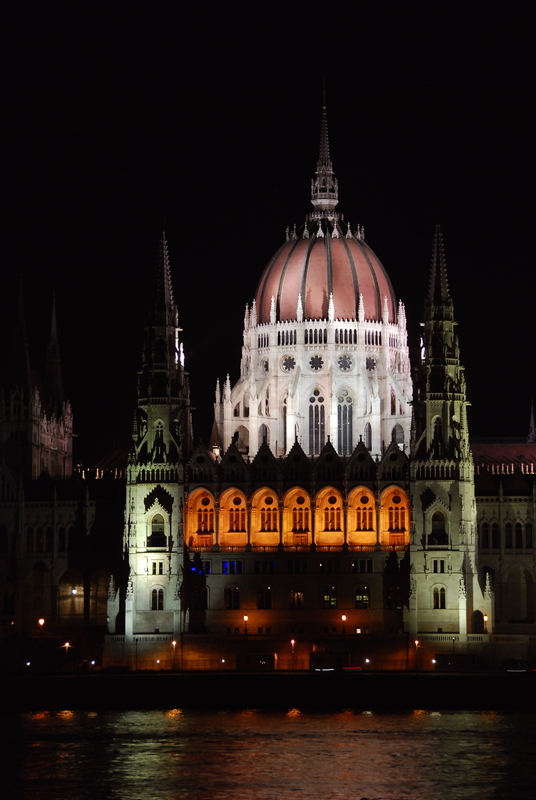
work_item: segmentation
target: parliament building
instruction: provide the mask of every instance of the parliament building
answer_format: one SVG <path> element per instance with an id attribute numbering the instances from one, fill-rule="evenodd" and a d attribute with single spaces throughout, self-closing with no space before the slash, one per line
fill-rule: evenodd
<path id="1" fill-rule="evenodd" d="M 260 276 L 255 296 L 245 306 L 239 379 L 231 384 L 232 365 L 222 364 L 223 381 L 215 380 L 214 421 L 210 447 L 197 445 L 191 421 L 190 386 L 197 378 L 188 372 L 172 278 L 172 256 L 163 233 L 151 287 L 152 297 L 140 355 L 131 447 L 123 469 L 72 469 L 72 409 L 64 397 L 54 310 L 45 369 L 38 380 L 30 367 L 22 301 L 20 306 L 17 357 L 0 396 L 0 519 L 1 635 L 12 642 L 69 637 L 85 662 L 95 650 L 97 666 L 122 669 L 431 669 L 440 662 L 496 667 L 508 659 L 536 663 L 536 553 L 533 535 L 536 512 L 536 432 L 532 416 L 526 441 L 471 443 L 465 376 L 441 229 L 434 232 L 417 363 L 410 363 L 405 307 L 360 225 L 350 224 L 339 209 L 338 186 L 330 156 L 326 112 L 322 110 L 319 157 L 311 184 L 311 206 L 301 228 L 292 227 Z"/>

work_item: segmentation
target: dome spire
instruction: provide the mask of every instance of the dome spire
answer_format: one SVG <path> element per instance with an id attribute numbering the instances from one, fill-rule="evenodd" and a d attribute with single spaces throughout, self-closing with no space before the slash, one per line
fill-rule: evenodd
<path id="1" fill-rule="evenodd" d="M 334 175 L 329 146 L 329 141 L 327 119 L 326 94 L 323 87 L 320 144 L 315 176 L 312 180 L 311 187 L 311 201 L 313 206 L 320 211 L 327 211 L 329 217 L 333 216 L 333 212 L 338 203 L 338 182 Z"/>

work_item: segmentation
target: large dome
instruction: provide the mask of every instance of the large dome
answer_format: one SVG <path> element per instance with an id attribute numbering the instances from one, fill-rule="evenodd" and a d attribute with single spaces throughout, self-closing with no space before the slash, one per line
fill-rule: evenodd
<path id="1" fill-rule="evenodd" d="M 391 282 L 382 264 L 370 247 L 364 241 L 361 230 L 355 235 L 342 232 L 340 222 L 324 219 L 320 222 L 309 223 L 310 232 L 306 229 L 305 236 L 293 234 L 276 253 L 265 269 L 258 286 L 256 294 L 257 322 L 269 323 L 272 297 L 275 301 L 277 319 L 281 321 L 296 320 L 298 299 L 301 295 L 304 319 L 327 319 L 329 300 L 331 293 L 333 297 L 335 319 L 357 319 L 360 295 L 363 296 L 365 320 L 381 320 L 385 296 L 388 302 L 389 322 L 396 322 L 396 299 Z"/>

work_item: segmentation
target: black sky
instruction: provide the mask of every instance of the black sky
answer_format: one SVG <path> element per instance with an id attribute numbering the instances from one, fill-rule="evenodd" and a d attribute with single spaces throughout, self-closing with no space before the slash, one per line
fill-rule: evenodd
<path id="1" fill-rule="evenodd" d="M 204 8 L 177 19 L 168 5 L 80 4 L 43 6 L 29 3 L 10 18 L 5 100 L 8 140 L 4 153 L 7 196 L 4 319 L 8 319 L 18 275 L 23 276 L 34 359 L 43 352 L 53 291 L 56 296 L 67 393 L 73 402 L 77 432 L 76 459 L 94 460 L 115 444 L 127 443 L 141 329 L 150 276 L 162 227 L 166 229 L 191 381 L 196 436 L 208 439 L 216 378 L 238 377 L 244 305 L 251 300 L 264 266 L 283 240 L 286 224 L 303 223 L 318 149 L 322 76 L 326 78 L 331 152 L 340 188 L 340 208 L 353 225 L 364 224 L 368 242 L 381 259 L 406 307 L 413 335 L 421 318 L 434 225 L 440 221 L 445 234 L 448 268 L 472 404 L 471 430 L 477 436 L 526 436 L 531 396 L 536 398 L 534 344 L 534 61 L 529 21 L 515 4 L 492 17 L 484 4 L 469 17 L 460 4 L 379 4 L 290 16 L 266 10 L 253 22 L 242 8 L 218 16 Z"/>

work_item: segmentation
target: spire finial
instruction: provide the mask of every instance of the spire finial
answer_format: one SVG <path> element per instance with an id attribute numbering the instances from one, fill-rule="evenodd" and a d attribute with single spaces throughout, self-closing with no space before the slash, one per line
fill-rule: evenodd
<path id="1" fill-rule="evenodd" d="M 434 233 L 431 265 L 426 305 L 430 313 L 434 306 L 436 316 L 440 308 L 442 317 L 446 313 L 448 318 L 452 318 L 453 312 L 452 300 L 449 289 L 443 237 L 441 226 L 437 223 Z"/>
<path id="2" fill-rule="evenodd" d="M 312 181 L 311 190 L 311 200 L 314 207 L 322 211 L 333 212 L 338 203 L 338 182 L 334 175 L 329 146 L 325 82 L 324 80 L 322 95 L 322 107 L 320 140 L 319 155 L 316 168 L 315 176 Z"/>
<path id="3" fill-rule="evenodd" d="M 529 429 L 529 434 L 527 439 L 527 443 L 536 444 L 536 430 L 534 408 L 534 402 L 532 399 L 531 403 L 531 407 Z"/>

